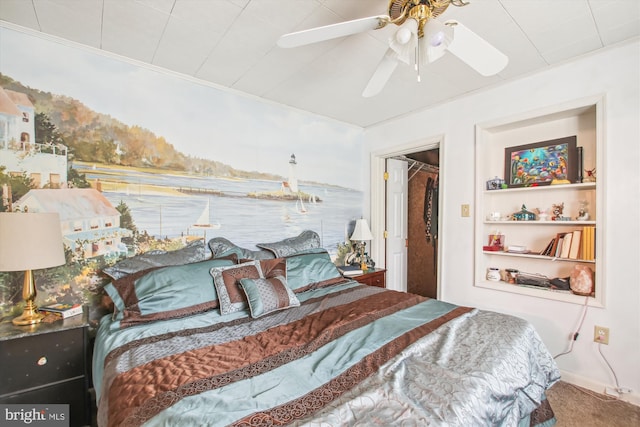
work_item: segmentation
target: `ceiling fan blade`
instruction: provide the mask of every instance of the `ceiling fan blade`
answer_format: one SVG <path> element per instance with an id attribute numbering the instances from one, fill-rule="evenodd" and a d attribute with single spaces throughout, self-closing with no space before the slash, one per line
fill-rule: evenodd
<path id="1" fill-rule="evenodd" d="M 328 40 L 377 29 L 384 27 L 391 19 L 385 15 L 378 15 L 334 24 L 291 33 L 282 36 L 278 39 L 277 46 L 284 48 L 291 48 Z"/>
<path id="2" fill-rule="evenodd" d="M 364 90 L 362 94 L 363 97 L 372 97 L 378 94 L 382 90 L 393 73 L 398 63 L 398 55 L 393 49 L 389 48 L 386 52 Z"/>
<path id="3" fill-rule="evenodd" d="M 455 20 L 451 20 L 444 23 L 452 26 L 454 31 L 453 40 L 446 49 L 452 53 L 479 73 L 484 76 L 489 76 L 494 75 L 503 70 L 508 63 L 508 57 L 486 41 L 466 27 Z"/>

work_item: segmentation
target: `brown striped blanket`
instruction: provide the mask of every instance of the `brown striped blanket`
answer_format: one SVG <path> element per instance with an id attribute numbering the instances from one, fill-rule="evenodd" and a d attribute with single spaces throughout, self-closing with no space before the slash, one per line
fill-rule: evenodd
<path id="1" fill-rule="evenodd" d="M 104 318 L 97 337 L 95 365 L 99 390 L 98 422 L 102 426 L 174 425 L 178 426 L 227 425 L 250 426 L 295 425 L 517 425 L 537 408 L 549 409 L 544 396 L 544 390 L 559 378 L 557 368 L 530 324 L 518 318 L 456 306 L 410 294 L 351 284 L 311 293 L 296 307 L 254 319 L 245 313 L 228 317 L 206 313 L 183 319 L 126 329 L 112 328 Z M 553 412 L 537 410 L 538 421 L 553 423 Z"/>

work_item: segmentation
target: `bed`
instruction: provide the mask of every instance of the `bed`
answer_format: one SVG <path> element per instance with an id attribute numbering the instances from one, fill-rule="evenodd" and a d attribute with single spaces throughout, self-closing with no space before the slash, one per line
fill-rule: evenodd
<path id="1" fill-rule="evenodd" d="M 214 258 L 195 254 L 193 246 L 184 249 L 188 254 L 151 254 L 110 269 L 113 280 L 105 289 L 115 305 L 114 312 L 101 318 L 94 348 L 93 374 L 100 426 L 262 426 L 285 425 L 343 426 L 347 425 L 520 426 L 550 426 L 556 422 L 544 392 L 560 378 L 557 366 L 531 324 L 520 318 L 366 285 L 342 277 L 313 233 L 309 235 L 258 246 L 256 251 L 237 247 L 226 239 L 216 238 L 208 243 Z"/>

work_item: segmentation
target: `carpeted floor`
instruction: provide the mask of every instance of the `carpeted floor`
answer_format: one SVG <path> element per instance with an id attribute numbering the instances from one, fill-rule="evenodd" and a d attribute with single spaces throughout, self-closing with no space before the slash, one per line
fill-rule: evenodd
<path id="1" fill-rule="evenodd" d="M 555 414 L 557 421 L 556 427 L 640 427 L 640 406 L 638 406 L 587 390 L 562 381 L 559 381 L 547 391 L 547 397 Z"/>

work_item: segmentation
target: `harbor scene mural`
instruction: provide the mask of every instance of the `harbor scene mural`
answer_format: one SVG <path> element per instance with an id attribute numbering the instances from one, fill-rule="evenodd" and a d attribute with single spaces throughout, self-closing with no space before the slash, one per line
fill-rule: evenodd
<path id="1" fill-rule="evenodd" d="M 103 55 L 96 52 L 0 27 L 0 185 L 2 189 L 1 211 L 59 212 L 67 265 L 36 272 L 37 304 L 78 303 L 89 305 L 93 319 L 99 318 L 103 286 L 109 280 L 99 271 L 123 258 L 153 250 L 175 250 L 195 241 L 223 237 L 240 246 L 254 249 L 255 243 L 278 241 L 313 229 L 334 258 L 338 257 L 356 218 L 361 217 L 363 200 L 361 171 L 361 129 L 349 125 L 204 85 L 200 82 Z M 0 272 L 0 312 L 4 319 L 20 313 L 22 274 Z"/>

